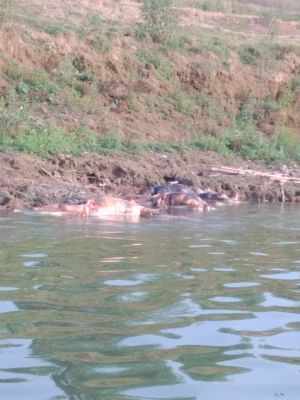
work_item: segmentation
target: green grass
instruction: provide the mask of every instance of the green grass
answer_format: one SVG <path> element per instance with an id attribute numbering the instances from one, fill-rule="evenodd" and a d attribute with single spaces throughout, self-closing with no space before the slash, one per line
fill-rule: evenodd
<path id="1" fill-rule="evenodd" d="M 190 52 L 197 54 L 203 54 L 212 53 L 219 57 L 223 63 L 227 63 L 231 50 L 228 42 L 227 44 L 224 39 L 203 31 L 203 33 L 198 37 L 196 41 L 189 49 Z"/>
<path id="2" fill-rule="evenodd" d="M 59 128 L 47 126 L 49 127 L 38 127 L 25 129 L 24 131 L 15 136 L 11 136 L 0 134 L 0 147 L 1 151 L 9 149 L 38 155 L 44 157 L 51 155 L 62 154 L 70 154 L 78 156 L 86 152 L 91 152 L 100 153 L 112 151 L 121 151 L 125 148 L 120 138 L 120 136 L 113 132 L 103 136 L 99 136 L 92 132 L 80 130 L 73 132 L 66 132 Z"/>
<path id="3" fill-rule="evenodd" d="M 226 156 L 238 156 L 250 160 L 261 160 L 268 163 L 276 161 L 288 162 L 293 160 L 300 161 L 300 140 L 285 128 L 278 132 L 275 137 L 269 138 L 256 131 L 254 127 L 250 125 L 243 129 L 238 127 L 226 130 L 223 135 L 217 136 L 198 134 L 194 136 L 192 140 L 179 142 L 150 142 L 128 140 L 117 132 L 109 132 L 104 135 L 98 135 L 94 132 L 82 130 L 68 133 L 59 128 L 51 127 L 43 127 L 29 128 L 14 136 L 0 134 L 0 151 L 12 150 L 34 154 L 44 157 L 60 154 L 69 154 L 78 156 L 86 152 L 105 154 L 115 152 L 140 153 L 150 151 L 167 153 L 192 150 L 213 151 Z"/>
<path id="4" fill-rule="evenodd" d="M 142 13 L 144 18 L 144 22 L 139 25 L 137 32 L 137 37 L 141 39 L 149 38 L 155 43 L 165 44 L 171 40 L 177 27 L 177 20 L 172 8 L 174 4 L 174 0 L 143 0 L 142 5 Z"/>
<path id="5" fill-rule="evenodd" d="M 148 64 L 154 67 L 158 76 L 159 77 L 164 80 L 168 80 L 168 81 L 172 79 L 174 75 L 173 68 L 172 64 L 168 58 L 157 49 L 139 49 L 136 54 L 138 60 L 146 65 Z"/>

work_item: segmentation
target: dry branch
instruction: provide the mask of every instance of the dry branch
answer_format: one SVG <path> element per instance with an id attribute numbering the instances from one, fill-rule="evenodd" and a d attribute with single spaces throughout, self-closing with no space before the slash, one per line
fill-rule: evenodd
<path id="1" fill-rule="evenodd" d="M 215 167 L 211 168 L 212 172 L 230 175 L 241 175 L 246 176 L 261 177 L 269 179 L 280 183 L 283 184 L 287 182 L 299 183 L 300 185 L 300 177 L 295 177 L 281 173 L 270 173 L 259 171 L 248 169 L 235 168 L 227 167 L 220 167 L 216 168 Z"/>

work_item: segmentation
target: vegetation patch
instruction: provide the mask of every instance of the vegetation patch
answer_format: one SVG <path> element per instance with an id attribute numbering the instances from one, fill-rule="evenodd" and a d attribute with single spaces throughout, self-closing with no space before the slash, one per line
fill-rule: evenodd
<path id="1" fill-rule="evenodd" d="M 173 72 L 173 67 L 169 59 L 157 49 L 140 49 L 137 53 L 137 57 L 139 61 L 146 65 L 152 65 L 156 70 L 159 77 L 164 80 L 171 80 L 174 75 Z"/>
<path id="2" fill-rule="evenodd" d="M 149 38 L 155 43 L 165 44 L 171 40 L 175 32 L 177 21 L 173 8 L 174 4 L 174 0 L 143 0 L 142 11 L 144 19 L 144 23 L 139 24 L 137 31 L 137 37 L 141 39 Z"/>

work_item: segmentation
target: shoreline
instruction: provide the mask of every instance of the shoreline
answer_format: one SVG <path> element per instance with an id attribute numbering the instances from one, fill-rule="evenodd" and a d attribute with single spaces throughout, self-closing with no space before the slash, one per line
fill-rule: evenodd
<path id="1" fill-rule="evenodd" d="M 300 166 L 295 165 L 288 167 L 284 165 L 277 165 L 268 166 L 261 162 L 246 161 L 238 158 L 227 158 L 212 152 L 194 151 L 184 151 L 179 153 L 160 153 L 148 152 L 144 154 L 131 155 L 123 153 L 115 153 L 104 155 L 87 154 L 77 157 L 62 155 L 46 159 L 23 153 L 0 153 L 0 210 L 9 210 L 27 208 L 61 202 L 77 204 L 104 194 L 110 194 L 124 198 L 145 198 L 149 195 L 152 185 L 165 183 L 169 180 L 177 180 L 189 186 L 196 188 L 207 189 L 227 193 L 234 191 L 238 192 L 242 201 L 261 203 L 278 203 L 282 202 L 291 203 L 300 203 L 300 183 L 292 180 L 300 176 Z M 222 172 L 222 168 L 231 168 L 237 170 L 258 172 L 254 175 L 248 174 L 229 174 Z M 279 181 L 267 178 L 271 175 L 288 177 L 288 181 L 281 185 Z"/>

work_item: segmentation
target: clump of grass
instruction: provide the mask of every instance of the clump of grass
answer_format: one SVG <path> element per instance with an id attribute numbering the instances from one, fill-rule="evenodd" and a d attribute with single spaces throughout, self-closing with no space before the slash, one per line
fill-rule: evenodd
<path id="1" fill-rule="evenodd" d="M 291 82 L 290 85 L 291 90 L 295 93 L 295 92 L 299 92 L 300 90 L 300 75 L 299 75 L 295 77 L 294 77 Z"/>
<path id="2" fill-rule="evenodd" d="M 172 7 L 173 7 L 174 0 L 143 0 L 142 11 L 144 19 L 144 22 L 137 27 L 136 34 L 139 39 L 149 38 L 155 43 L 165 44 L 169 42 L 172 38 L 175 33 L 177 22 L 177 20 Z"/>
<path id="3" fill-rule="evenodd" d="M 242 45 L 238 51 L 240 59 L 243 64 L 256 65 L 258 64 L 258 61 L 261 57 L 262 56 L 260 51 L 256 47 L 249 45 Z"/>
<path id="4" fill-rule="evenodd" d="M 85 23 L 79 28 L 77 33 L 81 39 L 86 39 L 89 44 L 99 53 L 106 53 L 110 51 L 112 47 L 113 41 L 119 31 L 119 27 L 111 22 L 107 23 L 104 18 L 97 14 L 89 14 L 86 19 Z"/>
<path id="5" fill-rule="evenodd" d="M 239 57 L 241 62 L 245 64 L 257 66 L 263 63 L 265 67 L 269 65 L 269 67 L 274 67 L 274 63 L 282 61 L 286 55 L 292 50 L 291 46 L 287 46 L 277 43 L 272 39 L 261 41 L 255 44 L 249 45 L 241 45 L 238 50 Z"/>
<path id="6" fill-rule="evenodd" d="M 144 49 L 140 49 L 136 54 L 139 61 L 145 64 L 148 64 L 153 66 L 157 72 L 159 77 L 165 80 L 171 80 L 173 76 L 173 67 L 171 63 L 159 50 L 155 49 L 148 50 Z"/>
<path id="7" fill-rule="evenodd" d="M 21 66 L 11 61 L 6 67 L 4 72 L 7 78 L 11 82 L 11 87 L 15 87 L 15 93 L 21 97 L 23 102 L 25 98 L 32 100 L 47 100 L 51 102 L 54 96 L 58 93 L 59 89 L 58 85 L 56 84 L 45 70 L 40 70 L 36 69 L 32 70 L 22 68 Z"/>
<path id="8" fill-rule="evenodd" d="M 43 70 L 35 70 L 33 71 L 29 71 L 23 74 L 22 79 L 20 79 L 16 86 L 16 92 L 20 95 L 28 96 L 35 100 L 45 100 L 52 101 L 54 96 L 56 95 L 59 90 L 58 86 L 52 81 L 47 73 Z"/>
<path id="9" fill-rule="evenodd" d="M 197 0 L 194 4 L 195 7 L 200 9 L 204 11 L 214 11 L 223 12 L 225 11 L 225 7 L 224 2 L 223 0 Z"/>
<path id="10" fill-rule="evenodd" d="M 227 147 L 226 142 L 220 137 L 211 135 L 201 134 L 196 136 L 195 136 L 189 145 L 190 147 L 201 150 L 206 151 L 213 151 L 223 155 L 228 155 L 232 154 L 232 151 Z"/>
<path id="11" fill-rule="evenodd" d="M 204 93 L 199 95 L 196 98 L 196 103 L 201 109 L 201 113 L 210 119 L 216 121 L 217 123 L 221 123 L 223 122 L 225 117 L 226 117 L 226 113 L 224 109 L 218 100 L 214 97 L 210 95 Z"/>
<path id="12" fill-rule="evenodd" d="M 23 72 L 19 64 L 13 61 L 11 61 L 7 63 L 5 68 L 4 69 L 4 74 L 5 74 L 7 79 L 13 82 L 17 82 L 21 80 L 22 78 Z"/>
<path id="13" fill-rule="evenodd" d="M 12 18 L 13 12 L 15 5 L 15 1 L 13 0 L 0 0 L 0 27 L 7 22 Z"/>
<path id="14" fill-rule="evenodd" d="M 44 32 L 45 32 L 52 36 L 57 36 L 65 33 L 69 31 L 70 29 L 70 27 L 68 27 L 62 23 L 58 23 L 52 22 L 54 23 L 49 22 L 51 23 L 46 23 L 44 24 L 40 23 L 40 28 L 43 28 Z"/>
<path id="15" fill-rule="evenodd" d="M 174 107 L 177 112 L 190 116 L 192 116 L 195 111 L 196 105 L 196 103 L 195 98 L 179 88 L 177 88 L 169 97 L 171 103 Z"/>
<path id="16" fill-rule="evenodd" d="M 28 107 L 27 103 L 23 102 L 21 105 L 18 101 L 15 91 L 11 90 L 8 94 L 8 96 L 0 98 L 0 138 L 11 137 L 9 136 L 15 135 L 25 126 L 27 125 L 29 120 Z"/>
<path id="17" fill-rule="evenodd" d="M 218 37 L 210 35 L 204 32 L 203 32 L 199 38 L 197 39 L 197 43 L 190 47 L 189 51 L 193 53 L 204 54 L 210 52 L 218 56 L 224 64 L 228 61 L 230 53 L 230 48 L 228 44 L 222 39 Z"/>

